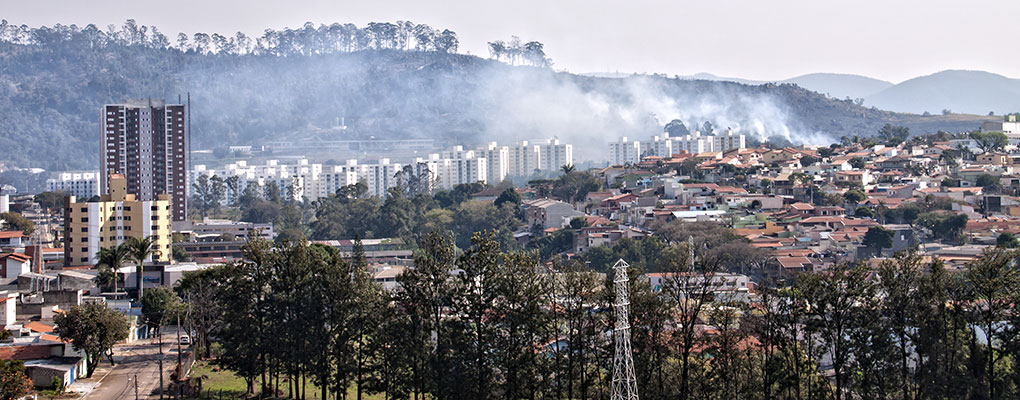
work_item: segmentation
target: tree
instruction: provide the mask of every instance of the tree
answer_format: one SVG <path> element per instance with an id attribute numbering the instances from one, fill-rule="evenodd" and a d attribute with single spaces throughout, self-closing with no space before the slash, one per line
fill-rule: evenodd
<path id="1" fill-rule="evenodd" d="M 1012 290 L 1020 283 L 1018 272 L 1015 267 L 1016 252 L 1002 249 L 992 249 L 984 253 L 981 258 L 969 264 L 966 274 L 967 280 L 971 283 L 976 300 L 981 302 L 982 306 L 975 309 L 975 316 L 986 336 L 985 345 L 986 370 L 984 370 L 988 399 L 996 399 L 996 389 L 998 385 L 995 371 L 997 351 L 995 346 L 1002 341 L 1001 335 L 1004 328 L 1000 322 L 1004 319 L 1007 308 L 1005 303 Z"/>
<path id="2" fill-rule="evenodd" d="M 816 164 L 819 160 L 818 158 L 810 155 L 805 155 L 800 158 L 800 164 L 804 167 L 809 167 L 812 165 Z"/>
<path id="3" fill-rule="evenodd" d="M 975 131 L 970 134 L 970 138 L 974 140 L 983 153 L 987 153 L 1001 151 L 1009 142 L 1008 137 L 1002 132 L 987 132 Z"/>
<path id="4" fill-rule="evenodd" d="M 872 250 L 873 254 L 879 254 L 883 248 L 888 248 L 892 247 L 895 233 L 892 231 L 879 226 L 874 226 L 869 228 L 864 237 L 862 244 L 867 248 Z"/>
<path id="5" fill-rule="evenodd" d="M 890 142 L 898 144 L 908 139 L 910 135 L 909 128 L 902 126 L 894 126 L 887 123 L 878 131 L 879 138 L 886 142 Z"/>
<path id="6" fill-rule="evenodd" d="M 519 209 L 521 202 L 521 196 L 516 191 L 513 187 L 508 187 L 501 192 L 499 196 L 495 199 L 494 204 L 497 208 L 502 207 L 503 204 L 512 204 L 515 210 Z"/>
<path id="7" fill-rule="evenodd" d="M 218 298 L 224 309 L 231 311 L 223 313 L 223 321 L 217 333 L 224 351 L 218 362 L 226 368 L 236 372 L 238 376 L 245 380 L 248 393 L 253 392 L 255 380 L 261 377 L 261 386 L 265 390 L 268 372 L 269 354 L 276 340 L 270 340 L 270 314 L 269 283 L 272 278 L 272 266 L 278 254 L 273 252 L 269 242 L 254 235 L 249 237 L 241 249 L 245 259 L 225 266 L 223 288 Z"/>
<path id="8" fill-rule="evenodd" d="M 985 173 L 978 176 L 975 180 L 975 185 L 983 188 L 987 190 L 992 190 L 996 189 L 1000 187 L 1000 183 L 999 178 L 995 176 L 990 174 Z"/>
<path id="9" fill-rule="evenodd" d="M 153 247 L 155 240 L 155 235 L 143 238 L 135 237 L 129 237 L 124 244 L 126 247 L 129 257 L 136 262 L 136 277 L 137 299 L 143 299 L 143 289 L 144 281 L 143 277 L 144 269 L 144 262 L 151 256 L 159 256 L 159 251 Z"/>
<path id="10" fill-rule="evenodd" d="M 852 158 L 848 161 L 852 168 L 857 169 L 863 169 L 866 167 L 866 163 L 863 159 L 858 157 L 853 157 L 855 158 Z"/>
<path id="11" fill-rule="evenodd" d="M 22 217 L 21 214 L 13 212 L 7 212 L 3 213 L 0 213 L 0 229 L 21 230 L 25 236 L 31 235 L 34 230 L 34 223 L 31 221 Z"/>
<path id="12" fill-rule="evenodd" d="M 30 394 L 34 388 L 32 383 L 27 376 L 24 361 L 16 360 L 0 360 L 0 400 L 18 400 Z"/>
<path id="13" fill-rule="evenodd" d="M 211 354 L 211 344 L 210 335 L 221 325 L 223 309 L 219 300 L 222 290 L 222 285 L 226 279 L 226 266 L 216 266 L 202 270 L 185 272 L 178 283 L 178 287 L 184 299 L 190 306 L 189 323 L 196 331 L 195 341 L 201 351 L 200 355 L 208 358 Z"/>
<path id="14" fill-rule="evenodd" d="M 834 267 L 826 274 L 805 274 L 794 284 L 802 294 L 809 309 L 808 323 L 818 334 L 831 357 L 835 384 L 835 400 L 848 398 L 849 381 L 852 371 L 847 370 L 851 366 L 854 331 L 860 328 L 859 322 L 874 298 L 874 286 L 867 278 L 869 271 L 865 268 L 860 268 L 845 264 Z"/>
<path id="15" fill-rule="evenodd" d="M 531 41 L 524 44 L 523 49 L 523 57 L 532 66 L 543 68 L 551 65 L 551 60 L 546 55 L 544 51 L 544 44 L 537 41 Z"/>
<path id="16" fill-rule="evenodd" d="M 411 330 L 405 340 L 411 344 L 411 379 L 414 392 L 423 393 L 430 391 L 440 398 L 448 398 L 443 393 L 446 389 L 445 382 L 448 377 L 442 374 L 448 366 L 449 339 L 447 325 L 444 321 L 445 309 L 448 300 L 455 290 L 450 279 L 450 274 L 455 262 L 455 248 L 450 237 L 434 231 L 423 238 L 415 255 L 415 268 L 407 271 L 398 278 L 402 289 L 396 293 L 396 302 L 405 310 Z"/>
<path id="17" fill-rule="evenodd" d="M 281 231 L 280 232 L 275 239 L 275 243 L 278 245 L 289 242 L 292 243 L 298 243 L 306 241 L 307 239 L 302 230 L 289 228 Z"/>
<path id="18" fill-rule="evenodd" d="M 714 133 L 714 128 L 713 124 L 709 121 L 705 121 L 703 125 L 701 130 L 701 134 L 704 135 L 713 135 Z"/>
<path id="19" fill-rule="evenodd" d="M 676 345 L 675 353 L 679 358 L 681 366 L 680 379 L 680 399 L 692 399 L 694 386 L 691 377 L 693 359 L 691 355 L 697 342 L 697 332 L 694 327 L 702 317 L 705 306 L 710 302 L 713 289 L 713 278 L 718 266 L 714 259 L 702 257 L 700 268 L 696 265 L 694 244 L 673 244 L 664 251 L 665 264 L 662 269 L 666 274 L 662 290 L 675 317 L 678 327 L 673 334 Z"/>
<path id="20" fill-rule="evenodd" d="M 920 214 L 917 219 L 917 224 L 929 230 L 934 237 L 942 239 L 948 239 L 953 240 L 959 238 L 967 224 L 968 218 L 966 214 L 958 213 L 947 213 L 934 211 Z"/>
<path id="21" fill-rule="evenodd" d="M 872 210 L 871 209 L 867 207 L 862 206 L 856 208 L 853 214 L 854 216 L 864 218 L 873 218 L 874 214 Z"/>
<path id="22" fill-rule="evenodd" d="M 68 193 L 61 191 L 48 192 L 50 191 L 35 195 L 33 200 L 46 210 L 59 210 L 64 206 L 64 201 L 67 197 Z"/>
<path id="23" fill-rule="evenodd" d="M 1020 247 L 1020 241 L 1014 234 L 1007 232 L 1003 232 L 997 237 L 996 242 L 996 246 L 1002 248 L 1014 249 Z"/>
<path id="24" fill-rule="evenodd" d="M 55 326 L 54 331 L 61 339 L 70 341 L 74 349 L 85 352 L 88 357 L 88 375 L 90 378 L 101 357 L 105 355 L 113 365 L 113 345 L 128 338 L 129 328 L 127 317 L 101 303 L 89 303 L 73 307 L 69 310 L 54 317 Z"/>
<path id="25" fill-rule="evenodd" d="M 161 327 L 165 324 L 168 319 L 172 318 L 180 312 L 183 305 L 178 295 L 170 287 L 160 286 L 147 291 L 141 299 L 142 307 L 142 315 L 145 323 L 156 329 L 156 333 L 161 339 Z"/>
<path id="26" fill-rule="evenodd" d="M 673 119 L 664 126 L 664 131 L 668 133 L 672 137 L 678 137 L 690 134 L 689 130 L 683 122 L 679 119 Z"/>
<path id="27" fill-rule="evenodd" d="M 866 199 L 866 195 L 860 190 L 853 189 L 855 190 L 849 190 L 845 192 L 843 196 L 846 201 L 852 203 L 856 204 L 861 202 Z"/>
<path id="28" fill-rule="evenodd" d="M 131 250 L 125 242 L 121 244 L 109 247 L 104 247 L 100 248 L 97 254 L 97 265 L 100 269 L 99 280 L 109 287 L 112 286 L 114 294 L 117 292 L 117 286 L 119 279 L 119 270 L 131 257 Z"/>

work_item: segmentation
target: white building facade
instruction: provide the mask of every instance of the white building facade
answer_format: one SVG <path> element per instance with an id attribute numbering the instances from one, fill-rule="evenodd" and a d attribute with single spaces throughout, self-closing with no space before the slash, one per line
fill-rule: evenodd
<path id="1" fill-rule="evenodd" d="M 55 178 L 46 179 L 47 191 L 53 192 L 62 191 L 79 198 L 86 199 L 99 195 L 100 178 L 98 171 L 85 171 L 81 172 L 65 172 L 61 173 Z"/>
<path id="2" fill-rule="evenodd" d="M 642 152 L 641 143 L 637 141 L 629 141 L 628 137 L 621 137 L 619 141 L 609 143 L 609 161 L 614 165 L 637 164 L 641 159 Z"/>

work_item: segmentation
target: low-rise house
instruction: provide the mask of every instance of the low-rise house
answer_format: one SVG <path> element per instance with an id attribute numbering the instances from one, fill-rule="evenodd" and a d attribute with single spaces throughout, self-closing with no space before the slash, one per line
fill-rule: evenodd
<path id="1" fill-rule="evenodd" d="M 835 182 L 844 182 L 850 184 L 855 184 L 862 187 L 865 187 L 871 184 L 874 180 L 870 171 L 864 170 L 853 170 L 849 171 L 839 171 L 835 173 Z"/>
<path id="2" fill-rule="evenodd" d="M 749 301 L 750 291 L 752 286 L 750 280 L 746 275 L 730 273 L 715 273 L 706 276 L 701 274 L 679 275 L 672 273 L 648 273 L 646 277 L 653 292 L 661 293 L 673 285 L 679 285 L 693 288 L 707 286 L 710 295 L 719 301 Z"/>
<path id="3" fill-rule="evenodd" d="M 23 231 L 0 231 L 0 250 L 15 250 L 24 247 L 23 236 L 24 238 Z"/>
<path id="4" fill-rule="evenodd" d="M 2 277 L 5 285 L 14 280 L 23 273 L 30 272 L 32 259 L 30 256 L 20 253 L 8 253 L 6 254 L 0 254 L 0 269 L 2 269 Z"/>
<path id="5" fill-rule="evenodd" d="M 576 211 L 571 204 L 556 200 L 548 199 L 539 199 L 525 202 L 522 207 L 526 223 L 530 226 L 538 224 L 545 228 L 561 228 L 567 225 L 572 218 L 584 216 L 584 213 Z"/>

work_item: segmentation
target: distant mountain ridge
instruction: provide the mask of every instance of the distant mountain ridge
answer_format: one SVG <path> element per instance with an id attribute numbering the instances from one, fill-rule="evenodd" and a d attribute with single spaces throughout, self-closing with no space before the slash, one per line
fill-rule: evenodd
<path id="1" fill-rule="evenodd" d="M 894 86 L 893 83 L 860 75 L 828 73 L 813 73 L 799 76 L 782 81 L 784 83 L 792 83 L 807 89 L 811 90 L 837 98 L 849 98 L 853 99 L 864 98 Z"/>
<path id="2" fill-rule="evenodd" d="M 945 110 L 955 113 L 985 115 L 991 112 L 998 115 L 1020 111 L 1020 80 L 984 71 L 956 70 L 946 70 L 929 75 L 913 78 L 897 84 L 861 75 L 833 73 L 813 73 L 776 81 L 762 81 L 731 77 L 723 77 L 704 72 L 679 78 L 739 83 L 749 85 L 759 85 L 769 82 L 794 84 L 803 88 L 837 99 L 863 99 L 866 107 L 872 106 L 885 110 L 921 114 L 925 113 L 938 114 Z M 585 75 L 604 77 L 625 77 L 630 75 L 621 73 L 605 74 L 594 73 Z"/>
<path id="3" fill-rule="evenodd" d="M 866 98 L 866 103 L 884 109 L 915 113 L 939 113 L 943 110 L 949 110 L 955 113 L 984 114 L 991 112 L 1002 114 L 1020 111 L 1020 79 L 1014 79 L 992 73 L 981 71 L 955 70 L 945 70 L 937 73 L 908 80 L 893 86 Z"/>

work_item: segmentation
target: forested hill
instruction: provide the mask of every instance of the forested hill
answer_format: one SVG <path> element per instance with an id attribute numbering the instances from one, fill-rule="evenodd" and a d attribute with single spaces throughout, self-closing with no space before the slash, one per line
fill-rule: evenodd
<path id="1" fill-rule="evenodd" d="M 343 138 L 432 138 L 443 144 L 558 137 L 576 145 L 579 159 L 601 159 L 605 143 L 624 135 L 641 139 L 660 132 L 663 124 L 677 117 L 689 125 L 710 122 L 718 128 L 733 127 L 764 138 L 778 137 L 798 142 L 826 143 L 843 135 L 869 135 L 886 123 L 907 125 L 917 133 L 939 130 L 974 130 L 985 117 L 952 115 L 924 117 L 880 111 L 829 98 L 793 85 L 750 85 L 650 76 L 599 78 L 552 71 L 540 43 L 498 43 L 498 61 L 456 53 L 459 41 L 455 32 L 409 23 L 376 23 L 360 28 L 346 23 L 267 32 L 258 38 L 203 33 L 170 37 L 130 21 L 120 28 L 62 26 L 31 28 L 0 22 L 0 162 L 52 170 L 96 168 L 98 156 L 98 107 L 131 98 L 154 97 L 173 101 L 189 91 L 192 97 L 194 149 L 209 149 L 236 144 L 259 144 L 268 140 L 302 138 L 331 131 L 341 117 L 348 127 Z"/>

